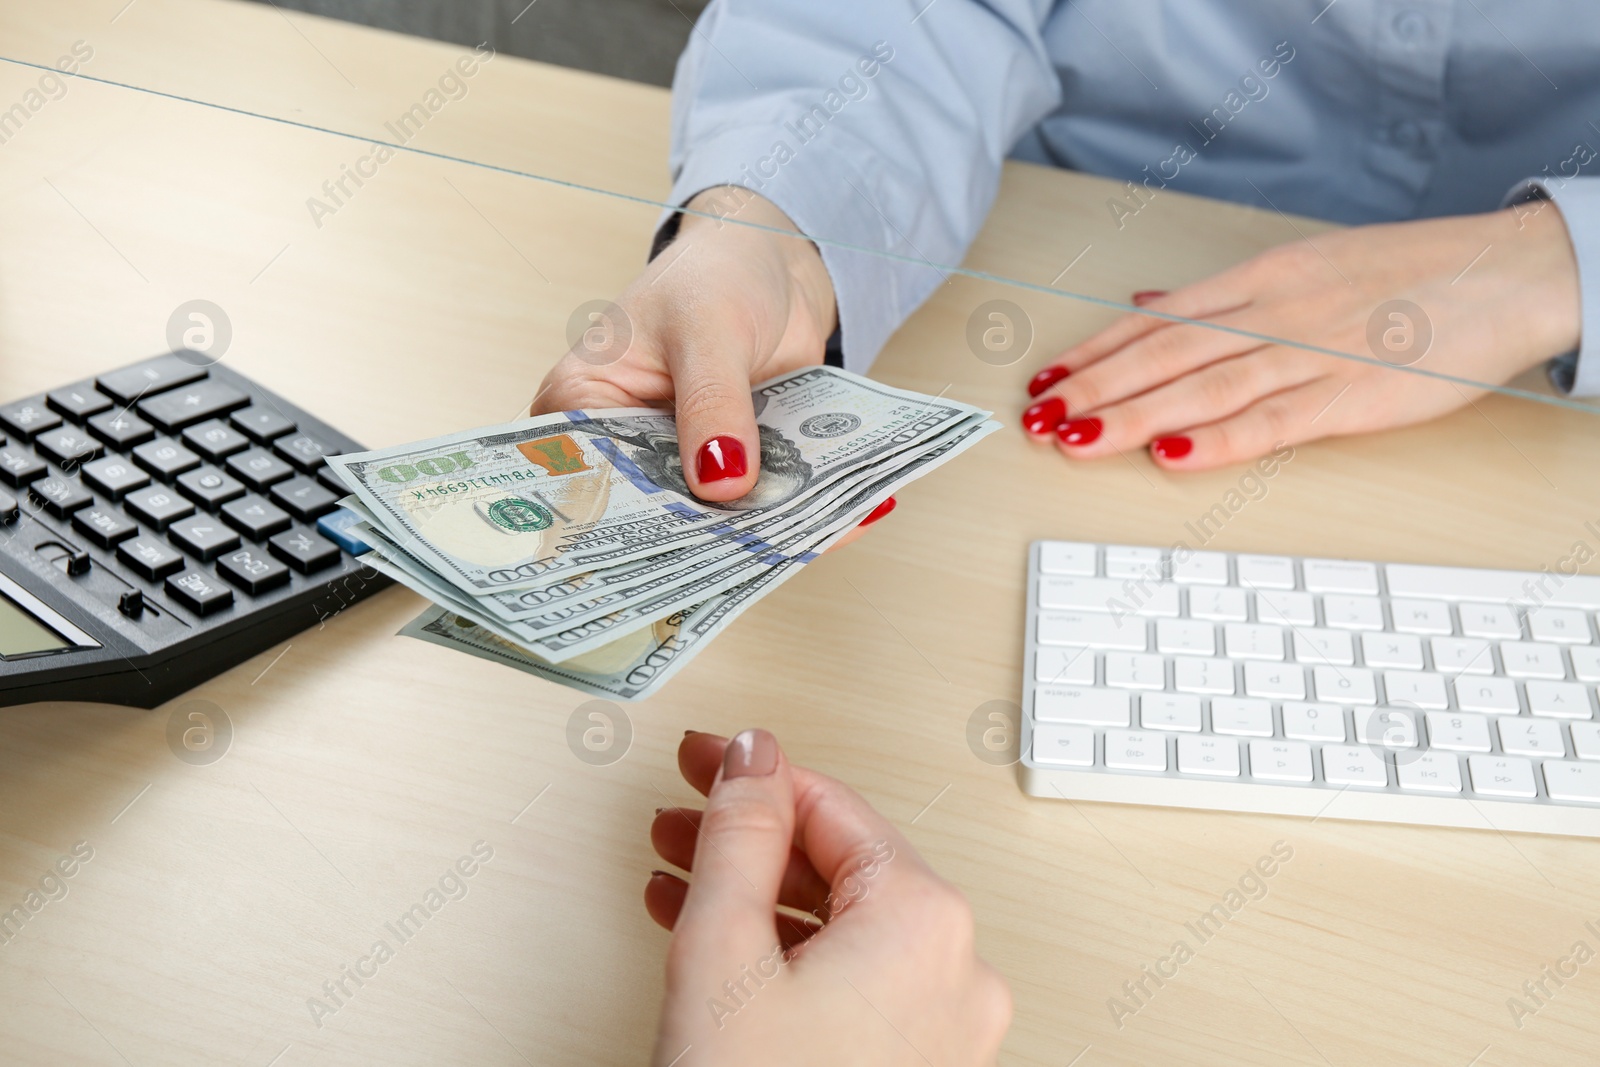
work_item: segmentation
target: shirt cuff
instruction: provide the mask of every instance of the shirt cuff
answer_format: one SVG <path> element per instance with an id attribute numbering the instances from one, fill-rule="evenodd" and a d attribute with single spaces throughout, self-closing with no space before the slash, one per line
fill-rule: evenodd
<path id="1" fill-rule="evenodd" d="M 1600 396 L 1600 176 L 1550 179 L 1527 179 L 1513 188 L 1501 203 L 1504 207 L 1539 201 L 1554 203 L 1564 221 L 1575 253 L 1580 291 L 1582 332 L 1578 350 L 1552 360 L 1548 368 L 1551 381 L 1562 392 L 1579 396 Z"/>
<path id="2" fill-rule="evenodd" d="M 670 202 L 681 206 L 708 187 L 735 186 L 754 191 L 773 203 L 793 221 L 803 237 L 815 239 L 835 295 L 839 326 L 829 344 L 828 362 L 864 374 L 892 333 L 942 282 L 943 276 L 936 268 L 826 243 L 832 241 L 921 259 L 873 204 L 893 204 L 904 195 L 879 165 L 872 150 L 837 127 L 826 130 L 829 138 L 838 141 L 825 152 L 812 145 L 802 145 L 780 164 L 775 158 L 770 126 L 727 129 L 697 143 L 674 178 Z M 681 214 L 674 208 L 664 212 L 652 244 L 652 258 L 675 236 Z M 737 202 L 731 198 L 725 209 L 729 219 L 738 219 Z"/>

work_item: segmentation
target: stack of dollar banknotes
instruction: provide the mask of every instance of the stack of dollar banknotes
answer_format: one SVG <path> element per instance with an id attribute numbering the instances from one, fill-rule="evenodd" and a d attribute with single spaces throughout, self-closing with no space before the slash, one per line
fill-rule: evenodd
<path id="1" fill-rule="evenodd" d="M 737 500 L 717 505 L 695 498 L 684 478 L 674 416 L 651 408 L 561 412 L 386 449 L 329 458 L 352 495 L 340 502 L 363 519 L 350 529 L 373 547 L 362 560 L 435 603 L 401 633 L 499 662 L 589 693 L 630 701 L 654 692 L 747 607 L 773 590 L 855 527 L 878 503 L 999 428 L 987 412 L 963 403 L 888 387 L 831 367 L 811 367 L 784 375 L 753 388 L 760 443 L 760 476 L 752 492 Z"/>

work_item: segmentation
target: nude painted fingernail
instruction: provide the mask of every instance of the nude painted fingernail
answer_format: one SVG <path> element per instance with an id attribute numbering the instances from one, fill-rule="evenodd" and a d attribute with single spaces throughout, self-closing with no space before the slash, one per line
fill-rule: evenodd
<path id="1" fill-rule="evenodd" d="M 772 774 L 776 769 L 778 762 L 778 745 L 774 735 L 763 729 L 751 729 L 740 732 L 729 743 L 725 751 L 723 765 L 723 779 L 751 776 L 764 776 Z"/>

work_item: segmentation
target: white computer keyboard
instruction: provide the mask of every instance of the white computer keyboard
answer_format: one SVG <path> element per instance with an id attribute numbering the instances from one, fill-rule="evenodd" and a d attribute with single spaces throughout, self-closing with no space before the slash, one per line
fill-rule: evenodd
<path id="1" fill-rule="evenodd" d="M 1600 578 L 1593 577 L 1043 541 L 1030 548 L 1020 782 L 1032 795 L 1229 810 L 1600 836 L 1600 725 L 1595 716 L 1600 667 Z"/>

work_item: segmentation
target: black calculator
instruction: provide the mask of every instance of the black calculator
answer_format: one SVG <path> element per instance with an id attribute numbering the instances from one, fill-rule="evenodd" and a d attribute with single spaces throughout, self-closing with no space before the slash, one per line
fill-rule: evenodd
<path id="1" fill-rule="evenodd" d="M 173 352 L 0 407 L 0 698 L 0 707 L 46 700 L 82 700 L 150 708 L 314 625 L 391 583 L 353 558 L 368 547 L 349 532 L 356 515 L 336 505 L 346 491 L 325 465 L 326 456 L 362 450 L 359 444 L 245 377 L 194 352 Z"/>

